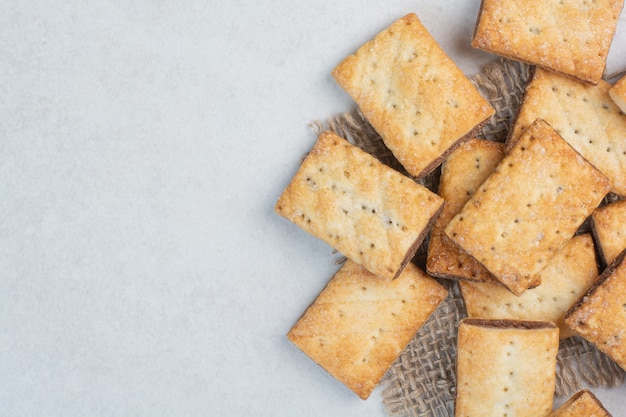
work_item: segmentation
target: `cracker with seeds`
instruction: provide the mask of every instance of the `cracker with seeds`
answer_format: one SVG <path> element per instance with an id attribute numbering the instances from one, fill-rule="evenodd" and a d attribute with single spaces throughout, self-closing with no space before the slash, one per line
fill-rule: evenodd
<path id="1" fill-rule="evenodd" d="M 599 255 L 604 266 L 610 265 L 620 252 L 626 248 L 626 200 L 620 200 L 605 206 L 600 207 L 593 212 L 591 216 L 591 228 L 597 243 Z"/>
<path id="2" fill-rule="evenodd" d="M 622 368 L 626 370 L 626 264 L 624 260 L 626 251 L 623 251 L 614 261 L 600 276 L 577 303 L 572 306 L 566 315 L 565 322 L 569 326 L 581 336 L 593 344 L 613 360 Z"/>
<path id="3" fill-rule="evenodd" d="M 476 190 L 493 171 L 504 155 L 504 144 L 475 138 L 464 143 L 451 154 L 442 165 L 438 194 L 445 200 L 444 208 L 434 224 L 429 243 L 426 268 L 428 273 L 439 278 L 450 279 L 462 279 L 474 281 L 498 282 L 486 268 L 448 239 L 443 231 L 449 222 L 463 207 Z"/>
<path id="4" fill-rule="evenodd" d="M 626 118 L 608 95 L 609 84 L 601 80 L 597 86 L 590 86 L 537 68 L 531 82 L 528 84 L 520 110 L 508 141 L 509 148 L 526 128 L 538 118 L 544 119 L 575 149 L 608 177 L 612 183 L 612 192 L 626 197 L 626 132 Z"/>
<path id="5" fill-rule="evenodd" d="M 615 34 L 618 19 L 625 0 L 576 0 L 562 1 L 528 0 L 515 2 L 502 0 L 482 0 L 481 6 L 472 40 L 472 46 L 504 57 L 532 64 L 592 84 L 598 83 L 602 77 L 611 43 Z"/>
<path id="6" fill-rule="evenodd" d="M 613 101 L 620 109 L 622 113 L 626 113 L 626 76 L 624 76 L 615 83 L 609 90 L 609 96 Z"/>
<path id="7" fill-rule="evenodd" d="M 610 184 L 607 178 L 580 155 L 543 120 L 538 119 L 524 133 L 502 160 L 494 172 L 479 188 L 462 209 L 446 227 L 445 232 L 454 242 L 484 265 L 493 275 L 516 295 L 520 295 L 536 281 L 536 276 L 562 248 L 609 191 Z"/>
<path id="8" fill-rule="evenodd" d="M 583 389 L 572 396 L 564 403 L 550 414 L 548 417 L 611 417 L 611 415 L 604 407 L 597 397 L 590 391 L 586 389 Z"/>
<path id="9" fill-rule="evenodd" d="M 443 199 L 423 186 L 383 164 L 372 156 L 332 132 L 323 132 L 300 168 L 275 205 L 276 212 L 290 220 L 306 231 L 321 239 L 349 258 L 362 265 L 375 274 L 387 279 L 394 279 L 410 261 L 415 253 L 442 207 Z"/>
<path id="10" fill-rule="evenodd" d="M 469 317 L 489 319 L 509 319 L 554 322 L 559 328 L 559 333 L 561 340 L 576 334 L 564 323 L 564 317 L 569 308 L 582 296 L 599 274 L 596 262 L 595 251 L 593 240 L 590 234 L 582 234 L 573 237 L 559 253 L 549 261 L 548 265 L 539 273 L 541 283 L 538 287 L 529 289 L 519 296 L 513 294 L 502 286 L 494 283 L 462 282 L 460 284 L 466 310 Z"/>
<path id="11" fill-rule="evenodd" d="M 455 405 L 455 417 L 474 416 L 544 416 L 549 414 L 552 410 L 556 376 L 556 360 L 559 344 L 558 328 L 553 324 L 548 322 L 501 320 L 465 319 L 459 324 L 457 355 L 457 391 Z"/>
<path id="12" fill-rule="evenodd" d="M 356 102 L 362 112 L 407 172 L 416 177 L 422 177 L 436 168 L 450 152 L 464 140 L 472 137 L 495 112 L 469 80 L 436 42 L 415 14 L 409 14 L 398 20 L 341 62 L 332 72 L 336 81 Z"/>
<path id="13" fill-rule="evenodd" d="M 411 263 L 395 281 L 382 280 L 354 262 L 348 260 L 288 333 L 288 339 L 323 368 L 363 399 L 367 399 L 382 377 L 431 314 L 447 295 L 447 291 L 442 286 Z"/>

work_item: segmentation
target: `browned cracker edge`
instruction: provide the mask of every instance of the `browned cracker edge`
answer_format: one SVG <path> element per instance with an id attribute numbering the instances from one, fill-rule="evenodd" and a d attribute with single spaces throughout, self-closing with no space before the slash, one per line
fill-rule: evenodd
<path id="1" fill-rule="evenodd" d="M 596 85 L 600 82 L 586 78 L 581 78 L 573 76 L 574 75 L 564 73 L 545 66 L 541 66 L 536 63 L 531 62 L 512 55 L 493 50 L 475 45 L 473 35 L 471 46 L 482 51 L 511 60 L 519 62 L 533 66 L 539 66 L 546 71 L 554 73 L 570 79 L 585 83 L 589 85 Z M 478 26 L 478 21 L 475 27 L 474 36 Z M 606 66 L 606 61 L 603 70 L 604 73 Z M 481 6 L 481 12 L 482 10 L 482 4 Z"/>
<path id="2" fill-rule="evenodd" d="M 609 265 L 607 259 L 604 248 L 602 246 L 601 241 L 597 227 L 593 215 L 589 215 L 589 222 L 590 230 L 592 234 L 597 258 L 599 262 L 601 270 L 605 269 Z"/>
<path id="3" fill-rule="evenodd" d="M 423 242 L 425 238 L 430 232 L 436 220 L 442 211 L 445 204 L 445 200 L 440 206 L 436 213 L 433 215 L 424 228 L 413 244 L 409 249 L 405 257 L 402 262 L 398 271 L 392 279 L 396 279 L 404 270 L 407 264 L 414 258 L 416 253 Z"/>
<path id="4" fill-rule="evenodd" d="M 494 110 L 489 116 L 479 123 L 472 129 L 462 136 L 447 149 L 437 158 L 435 159 L 419 173 L 420 174 L 414 178 L 418 179 L 418 180 L 426 176 L 434 171 L 448 156 L 465 142 L 476 136 L 480 133 L 482 129 L 493 116 L 496 112 Z M 493 108 L 490 103 L 490 107 Z"/>
<path id="5" fill-rule="evenodd" d="M 471 45 L 473 48 L 480 49 L 474 43 L 480 22 L 480 18 L 483 12 L 485 0 L 481 0 L 479 8 L 475 22 L 471 39 Z"/>
<path id="6" fill-rule="evenodd" d="M 592 284 L 587 290 L 579 299 L 579 300 L 569 308 L 564 317 L 566 321 L 571 315 L 575 311 L 582 305 L 589 296 L 593 295 L 598 288 L 607 280 L 618 266 L 623 262 L 626 255 L 626 250 L 625 248 L 615 259 L 601 274 Z"/>
<path id="7" fill-rule="evenodd" d="M 534 121 L 540 120 L 542 121 L 552 128 L 565 143 L 570 148 L 581 158 L 588 164 L 591 166 L 609 181 L 609 185 L 611 183 L 610 179 L 594 164 L 590 161 L 572 146 L 572 144 L 567 141 L 560 133 L 556 131 L 553 126 L 544 119 L 539 117 Z M 606 193 L 604 197 L 610 193 L 610 188 L 608 193 Z"/>
<path id="8" fill-rule="evenodd" d="M 554 323 L 546 321 L 515 320 L 513 319 L 492 319 L 470 318 L 466 318 L 461 321 L 468 325 L 487 328 L 497 328 L 501 329 L 510 328 L 532 330 L 550 328 L 554 328 L 558 327 Z"/>
<path id="9" fill-rule="evenodd" d="M 607 416 L 611 416 L 611 413 L 607 410 L 606 409 L 596 395 L 595 395 L 588 389 L 582 389 L 573 395 L 566 401 L 570 403 L 570 404 L 574 402 L 585 394 L 589 395 L 606 414 Z"/>
<path id="10" fill-rule="evenodd" d="M 442 241 L 449 245 L 451 245 L 473 259 L 483 268 L 486 273 L 490 274 L 493 279 L 490 281 L 486 281 L 469 277 L 463 276 L 437 271 L 432 271 L 426 267 L 426 272 L 430 275 L 437 278 L 456 281 L 463 281 L 480 283 L 484 282 L 502 284 L 495 277 L 483 264 L 460 247 L 455 241 L 451 239 L 443 232 L 441 237 Z"/>
<path id="11" fill-rule="evenodd" d="M 504 143 L 505 143 L 505 151 L 508 151 L 511 145 L 511 142 L 514 129 L 520 117 L 521 109 L 526 99 L 528 92 L 528 88 L 533 80 L 537 67 L 532 64 L 529 69 L 528 80 L 525 87 L 517 109 L 515 109 L 515 114 L 511 121 L 508 133 Z"/>
<path id="12" fill-rule="evenodd" d="M 464 318 L 460 322 L 469 325 L 487 328 L 505 329 L 510 328 L 534 330 L 535 329 L 541 329 L 558 328 L 553 322 L 536 321 L 531 321 L 508 319 L 491 319 L 469 318 Z M 455 368 L 455 378 L 458 382 L 458 364 Z M 458 398 L 455 394 L 454 405 L 456 410 L 456 402 Z M 456 355 L 455 361 L 458 361 L 458 355 Z"/>

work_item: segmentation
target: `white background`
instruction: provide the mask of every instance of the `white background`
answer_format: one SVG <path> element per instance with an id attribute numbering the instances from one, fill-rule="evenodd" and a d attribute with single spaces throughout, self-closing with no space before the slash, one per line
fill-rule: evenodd
<path id="1" fill-rule="evenodd" d="M 335 272 L 337 253 L 272 212 L 274 203 L 316 138 L 307 124 L 354 108 L 351 100 L 333 81 L 329 71 L 364 42 L 405 13 L 414 12 L 469 77 L 494 57 L 469 48 L 479 0 L 391 1 L 214 1 L 122 1 L 5 1 L 0 4 L 0 416 L 384 416 L 379 390 L 363 402 L 291 345 L 284 335 Z M 623 415 L 625 388 L 598 393 L 614 416 Z M 612 54 L 612 65 L 626 67 L 626 55 Z"/>

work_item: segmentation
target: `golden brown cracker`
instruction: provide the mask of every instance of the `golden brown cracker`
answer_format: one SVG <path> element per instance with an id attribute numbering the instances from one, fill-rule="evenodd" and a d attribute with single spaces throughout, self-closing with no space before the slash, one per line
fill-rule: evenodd
<path id="1" fill-rule="evenodd" d="M 412 176 L 421 177 L 435 169 L 449 153 L 465 139 L 469 138 L 494 114 L 494 110 L 462 72 L 437 43 L 415 14 L 409 14 L 395 22 L 342 61 L 332 72 L 336 81 L 355 101 L 365 116 L 397 159 Z"/>
<path id="2" fill-rule="evenodd" d="M 618 19 L 624 4 L 624 0 L 579 0 L 559 1 L 529 0 L 514 2 L 502 0 L 483 0 L 473 35 L 472 46 L 496 54 L 512 59 L 525 62 L 593 84 L 597 84 L 603 75 L 610 46 L 614 37 Z"/>
<path id="3" fill-rule="evenodd" d="M 626 265 L 624 259 L 626 252 L 622 252 L 604 271 L 591 287 L 568 312 L 565 320 L 566 324 L 612 359 L 621 367 L 626 370 Z"/>
<path id="4" fill-rule="evenodd" d="M 426 268 L 428 273 L 439 278 L 452 279 L 465 279 L 473 281 L 480 281 L 497 282 L 495 278 L 486 268 L 448 239 L 443 231 L 451 219 L 455 216 L 483 182 L 493 171 L 504 155 L 504 144 L 475 138 L 464 143 L 452 153 L 443 163 L 441 173 L 438 193 L 445 201 L 444 207 L 434 224 L 429 242 Z"/>
<path id="5" fill-rule="evenodd" d="M 528 128 L 503 159 L 492 174 L 446 227 L 445 232 L 454 242 L 484 265 L 493 275 L 516 295 L 520 295 L 535 282 L 535 277 L 562 248 L 608 192 L 610 185 L 608 179 L 580 155 L 543 120 L 538 120 Z"/>
<path id="6" fill-rule="evenodd" d="M 622 113 L 626 113 L 626 76 L 624 76 L 615 83 L 609 90 L 609 95 L 613 101 L 620 109 Z"/>
<path id="7" fill-rule="evenodd" d="M 323 368 L 363 399 L 367 399 L 384 374 L 447 294 L 442 286 L 411 263 L 398 278 L 392 281 L 382 280 L 349 259 L 335 275 L 313 303 L 288 333 L 288 339 Z"/>
<path id="8" fill-rule="evenodd" d="M 549 414 L 552 410 L 556 376 L 556 359 L 559 343 L 558 328 L 547 322 L 526 322 L 522 321 L 465 319 L 459 324 L 457 355 L 457 390 L 455 408 L 455 417 L 476 416 L 522 416 L 534 417 Z"/>
<path id="9" fill-rule="evenodd" d="M 548 265 L 539 273 L 541 283 L 538 287 L 529 289 L 518 297 L 502 286 L 494 283 L 464 282 L 460 283 L 465 306 L 469 317 L 489 319 L 509 319 L 554 322 L 559 328 L 559 333 L 561 340 L 576 334 L 564 323 L 564 317 L 569 308 L 582 296 L 599 274 L 596 262 L 595 250 L 591 234 L 582 234 L 573 237 L 559 253 L 549 261 Z"/>
<path id="10" fill-rule="evenodd" d="M 373 157 L 334 133 L 323 132 L 300 168 L 276 203 L 275 211 L 290 220 L 306 231 L 321 239 L 346 256 L 383 278 L 394 279 L 410 260 L 422 241 L 443 204 L 443 200 L 437 195 L 409 178 L 381 163 Z"/>
<path id="11" fill-rule="evenodd" d="M 587 389 L 583 389 L 573 395 L 564 403 L 550 414 L 548 417 L 611 417 L 611 415 L 604 407 L 597 397 L 592 392 Z"/>
<path id="12" fill-rule="evenodd" d="M 577 151 L 611 180 L 613 193 L 626 196 L 626 124 L 626 118 L 607 94 L 611 85 L 601 80 L 595 87 L 545 71 L 537 69 L 527 87 L 524 98 L 515 123 L 508 141 L 508 148 L 512 145 L 527 127 L 538 118 L 542 118 L 554 128 Z"/>
<path id="13" fill-rule="evenodd" d="M 600 207 L 593 212 L 591 216 L 591 228 L 597 243 L 599 253 L 603 266 L 608 266 L 626 247 L 626 200 L 620 200 L 608 205 Z"/>

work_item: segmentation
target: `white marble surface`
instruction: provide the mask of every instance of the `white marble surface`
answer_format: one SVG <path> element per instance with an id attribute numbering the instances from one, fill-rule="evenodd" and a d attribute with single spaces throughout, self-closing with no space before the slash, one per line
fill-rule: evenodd
<path id="1" fill-rule="evenodd" d="M 314 364 L 283 337 L 335 270 L 333 250 L 273 213 L 273 204 L 316 138 L 307 123 L 351 109 L 354 104 L 329 76 L 333 66 L 393 20 L 415 11 L 441 44 L 469 76 L 493 57 L 468 47 L 479 0 L 391 1 L 223 1 L 51 2 L 36 0 L 27 2 L 5 1 L 0 6 L 0 416 L 384 416 L 379 390 L 363 402 Z M 626 416 L 623 388 L 598 393 L 615 416 Z M 610 61 L 626 68 L 624 53 Z"/>

